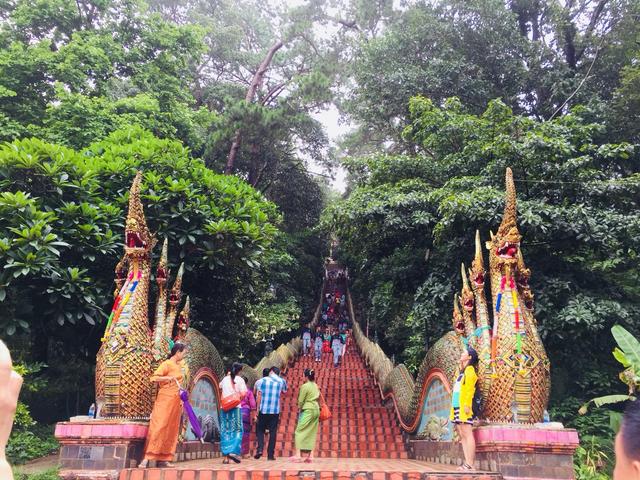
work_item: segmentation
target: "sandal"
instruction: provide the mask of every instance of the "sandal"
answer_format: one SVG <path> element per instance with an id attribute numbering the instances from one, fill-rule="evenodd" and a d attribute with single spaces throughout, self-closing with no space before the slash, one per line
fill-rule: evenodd
<path id="1" fill-rule="evenodd" d="M 467 471 L 474 470 L 474 467 L 473 467 L 465 462 L 458 468 L 458 470 L 463 471 Z"/>
<path id="2" fill-rule="evenodd" d="M 145 459 L 139 463 L 138 468 L 143 468 L 141 469 L 148 468 L 148 465 L 149 461 Z"/>
<path id="3" fill-rule="evenodd" d="M 157 466 L 160 468 L 173 468 L 174 466 L 175 465 L 170 462 L 166 461 L 160 461 Z"/>
<path id="4" fill-rule="evenodd" d="M 241 463 L 241 459 L 234 455 L 228 455 L 229 460 L 230 459 L 237 464 Z"/>
<path id="5" fill-rule="evenodd" d="M 293 463 L 300 463 L 304 460 L 300 457 L 294 456 L 291 457 L 290 456 L 288 460 Z"/>
<path id="6" fill-rule="evenodd" d="M 304 461 L 304 463 L 312 463 L 313 459 L 309 457 L 307 457 Z"/>

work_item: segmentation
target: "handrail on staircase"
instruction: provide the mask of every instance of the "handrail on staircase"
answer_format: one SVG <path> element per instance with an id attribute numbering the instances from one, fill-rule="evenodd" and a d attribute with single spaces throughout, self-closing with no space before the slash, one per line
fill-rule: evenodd
<path id="1" fill-rule="evenodd" d="M 415 432 L 420 422 L 421 416 L 413 404 L 415 387 L 415 382 L 412 376 L 404 364 L 395 366 L 379 345 L 368 338 L 363 332 L 356 318 L 350 291 L 347 286 L 347 300 L 349 312 L 353 327 L 353 336 L 366 364 L 370 370 L 383 400 L 392 399 L 398 421 L 403 430 L 409 433 Z M 424 398 L 427 383 L 423 382 L 419 398 Z"/>

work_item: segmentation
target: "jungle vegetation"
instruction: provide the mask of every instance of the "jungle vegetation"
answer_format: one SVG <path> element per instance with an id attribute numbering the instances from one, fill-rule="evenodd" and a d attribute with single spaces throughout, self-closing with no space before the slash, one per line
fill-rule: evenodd
<path id="1" fill-rule="evenodd" d="M 0 333 L 22 363 L 34 387 L 23 396 L 35 420 L 47 424 L 84 410 L 91 403 L 93 363 L 112 296 L 113 267 L 120 254 L 127 189 L 136 169 L 144 170 L 143 197 L 151 230 L 169 238 L 171 271 L 185 261 L 185 290 L 192 298 L 193 324 L 206 333 L 226 358 L 256 360 L 263 354 L 265 337 L 288 338 L 313 312 L 329 236 L 340 240 L 335 256 L 349 266 L 361 321 L 369 321 L 387 354 L 415 369 L 429 346 L 450 327 L 452 294 L 460 287 L 459 261 L 471 261 L 475 229 L 486 238 L 501 216 L 504 168 L 511 165 L 515 174 L 525 261 L 531 269 L 537 319 L 553 366 L 552 415 L 590 435 L 611 438 L 606 411 L 593 408 L 587 416 L 577 416 L 579 406 L 593 397 L 625 391 L 618 379 L 611 326 L 620 325 L 637 337 L 640 332 L 640 145 L 640 0 L 419 0 L 262 2 L 251 0 L 8 0 L 0 3 Z M 330 141 L 321 113 L 330 107 L 338 110 L 345 125 L 339 140 Z M 330 189 L 337 167 L 347 170 L 346 192 L 340 195 Z M 585 450 L 583 465 L 596 454 Z"/>

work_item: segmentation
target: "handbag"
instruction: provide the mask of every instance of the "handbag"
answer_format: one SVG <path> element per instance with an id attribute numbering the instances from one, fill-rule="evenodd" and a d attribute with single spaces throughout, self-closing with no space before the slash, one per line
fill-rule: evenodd
<path id="1" fill-rule="evenodd" d="M 322 394 L 320 394 L 320 408 L 319 421 L 322 422 L 327 420 L 331 418 L 332 414 Z"/>
<path id="2" fill-rule="evenodd" d="M 223 411 L 227 412 L 239 406 L 241 402 L 241 398 L 239 393 L 235 389 L 235 384 L 234 387 L 234 392 L 222 398 L 220 404 Z"/>

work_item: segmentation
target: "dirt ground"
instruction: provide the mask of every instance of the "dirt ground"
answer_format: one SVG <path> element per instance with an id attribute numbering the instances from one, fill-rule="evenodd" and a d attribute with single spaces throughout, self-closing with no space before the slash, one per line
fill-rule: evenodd
<path id="1" fill-rule="evenodd" d="M 15 470 L 20 473 L 31 474 L 43 472 L 53 468 L 57 466 L 58 462 L 58 453 L 32 460 L 22 465 L 15 467 Z"/>

